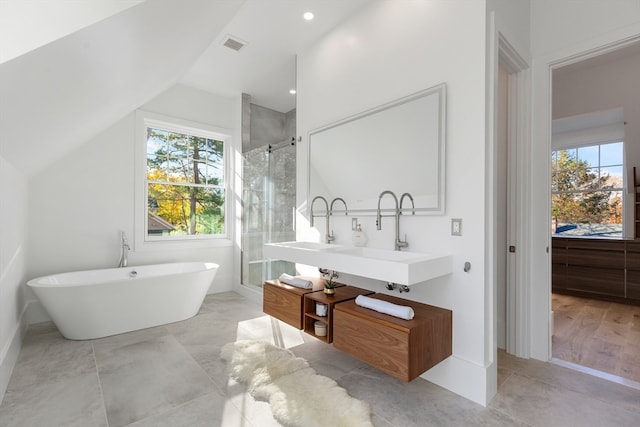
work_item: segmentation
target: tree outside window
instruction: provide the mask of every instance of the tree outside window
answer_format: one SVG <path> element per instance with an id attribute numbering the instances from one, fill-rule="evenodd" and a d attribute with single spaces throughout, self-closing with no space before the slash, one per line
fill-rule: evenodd
<path id="1" fill-rule="evenodd" d="M 147 127 L 146 155 L 147 211 L 147 236 L 158 236 L 225 235 L 225 223 L 224 142 L 205 135 L 192 134 L 163 129 L 158 127 Z"/>
<path id="2" fill-rule="evenodd" d="M 614 237 L 623 238 L 623 142 L 610 143 L 557 150 L 552 152 L 552 232 L 557 235 Z"/>

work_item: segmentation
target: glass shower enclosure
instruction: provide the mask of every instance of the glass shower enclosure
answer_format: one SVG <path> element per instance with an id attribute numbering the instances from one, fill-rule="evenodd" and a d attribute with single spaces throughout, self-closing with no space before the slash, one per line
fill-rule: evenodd
<path id="1" fill-rule="evenodd" d="M 262 287 L 265 280 L 279 277 L 283 273 L 295 275 L 295 264 L 287 261 L 266 259 L 263 255 L 263 244 L 295 240 L 296 162 L 296 147 L 294 142 L 283 142 L 283 143 L 256 148 L 243 154 L 243 193 L 242 244 L 242 285 Z"/>

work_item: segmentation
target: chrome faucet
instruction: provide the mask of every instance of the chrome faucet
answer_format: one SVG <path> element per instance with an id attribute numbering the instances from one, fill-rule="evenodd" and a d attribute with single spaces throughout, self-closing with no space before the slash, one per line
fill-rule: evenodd
<path id="1" fill-rule="evenodd" d="M 118 267 L 123 268 L 123 267 L 127 267 L 128 263 L 128 252 L 130 249 L 127 238 L 124 232 L 121 232 L 121 248 L 122 252 L 120 260 Z"/>
<path id="2" fill-rule="evenodd" d="M 406 234 L 405 237 L 405 241 L 401 241 L 399 237 L 399 220 L 400 210 L 398 200 L 396 196 L 392 191 L 387 190 L 380 193 L 378 201 L 377 214 L 376 225 L 378 230 L 382 230 L 382 216 L 395 216 L 395 250 L 399 250 L 404 247 L 408 247 L 408 243 L 406 240 Z M 395 211 L 394 215 L 382 215 L 380 206 L 382 198 L 387 194 L 392 196 L 394 200 L 395 204 Z"/>
<path id="3" fill-rule="evenodd" d="M 314 218 L 315 216 L 313 210 L 313 205 L 317 199 L 324 201 L 326 208 L 325 219 L 326 217 L 326 242 L 331 244 L 331 241 L 335 240 L 335 237 L 330 234 L 329 227 L 329 220 L 330 212 L 329 205 L 326 199 L 322 196 L 316 196 L 312 201 L 310 211 L 310 226 L 313 227 L 314 223 Z"/>
<path id="4" fill-rule="evenodd" d="M 330 209 L 329 212 L 330 216 L 333 216 L 333 208 L 334 204 L 336 201 L 340 201 L 344 204 L 345 208 L 345 215 L 348 215 L 348 208 L 346 203 L 343 198 L 338 197 L 333 199 L 330 205 Z M 331 241 L 335 240 L 335 236 L 333 234 L 333 230 L 331 230 L 331 231 L 328 237 L 329 237 Z"/>
<path id="5" fill-rule="evenodd" d="M 415 215 L 415 209 L 414 200 L 410 193 L 406 192 L 408 193 L 403 193 L 400 199 L 399 205 L 400 209 L 400 213 L 398 214 L 402 215 L 403 203 L 405 197 L 408 197 L 411 202 L 412 206 L 412 215 Z"/>

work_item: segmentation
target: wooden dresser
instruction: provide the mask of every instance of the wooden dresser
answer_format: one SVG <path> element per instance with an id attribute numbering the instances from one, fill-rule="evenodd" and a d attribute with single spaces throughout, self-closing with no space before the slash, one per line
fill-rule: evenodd
<path id="1" fill-rule="evenodd" d="M 640 304 L 640 240 L 595 239 L 591 238 L 568 238 L 552 237 L 552 292 L 583 297 L 636 305 Z"/>
<path id="2" fill-rule="evenodd" d="M 452 354 L 452 311 L 384 294 L 375 294 L 370 297 L 400 305 L 411 306 L 416 314 L 413 320 L 406 320 L 380 313 L 376 311 L 358 306 L 353 300 L 336 304 L 333 313 L 333 343 L 335 347 L 379 369 L 388 374 L 407 382 L 412 380 Z"/>

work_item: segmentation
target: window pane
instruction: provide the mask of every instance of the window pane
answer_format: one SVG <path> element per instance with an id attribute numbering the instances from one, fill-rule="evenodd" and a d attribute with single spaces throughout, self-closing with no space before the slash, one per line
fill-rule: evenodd
<path id="1" fill-rule="evenodd" d="M 623 163 L 623 142 L 616 142 L 618 143 L 605 144 L 601 146 L 601 166 L 622 165 Z"/>
<path id="2" fill-rule="evenodd" d="M 555 235 L 580 236 L 622 237 L 622 195 L 620 191 L 609 192 L 605 191 L 598 191 L 589 193 L 557 194 L 552 195 L 552 221 Z"/>
<path id="3" fill-rule="evenodd" d="M 223 141 L 209 139 L 206 141 L 207 145 L 207 149 L 208 157 L 213 160 L 220 161 L 223 156 L 223 151 L 224 145 Z"/>
<path id="4" fill-rule="evenodd" d="M 623 143 L 619 142 L 557 151 L 552 154 L 552 221 L 554 234 L 573 236 L 596 236 L 622 238 L 623 206 Z"/>
<path id="5" fill-rule="evenodd" d="M 163 236 L 209 234 L 224 234 L 224 190 L 218 189 L 160 184 L 148 184 L 148 236 Z"/>
<path id="6" fill-rule="evenodd" d="M 576 188 L 583 190 L 596 190 L 601 187 L 600 182 L 600 172 L 598 168 L 588 168 L 584 167 L 584 164 L 579 164 L 576 170 L 576 175 L 575 180 Z"/>
<path id="7" fill-rule="evenodd" d="M 166 131 L 162 131 L 157 129 L 151 128 L 147 128 L 147 154 L 155 154 L 159 151 L 165 153 L 167 149 Z"/>
<path id="8" fill-rule="evenodd" d="M 585 162 L 588 166 L 595 167 L 599 166 L 599 146 L 595 145 L 597 146 L 581 147 L 577 149 L 577 158 L 579 162 Z"/>
<path id="9" fill-rule="evenodd" d="M 576 160 L 577 158 L 577 149 L 567 149 L 565 150 L 558 150 L 557 152 L 558 158 L 558 162 L 561 163 L 564 161 L 572 160 Z"/>
<path id="10" fill-rule="evenodd" d="M 207 183 L 213 185 L 224 185 L 224 163 L 208 162 L 207 165 Z"/>
<path id="11" fill-rule="evenodd" d="M 149 155 L 147 157 L 147 179 L 155 181 L 164 181 L 167 179 L 166 172 L 166 163 L 163 158 L 157 156 Z"/>
<path id="12" fill-rule="evenodd" d="M 148 212 L 147 219 L 149 236 L 165 236 L 211 234 L 224 234 L 224 190 L 207 186 L 222 186 L 224 182 L 224 142 L 205 137 L 148 127 L 147 132 L 147 180 L 162 182 L 158 184 L 147 183 L 148 197 Z"/>
<path id="13" fill-rule="evenodd" d="M 622 166 L 613 166 L 609 167 L 605 167 L 601 168 L 601 173 L 602 186 L 606 187 L 617 188 L 623 188 L 623 171 Z"/>

